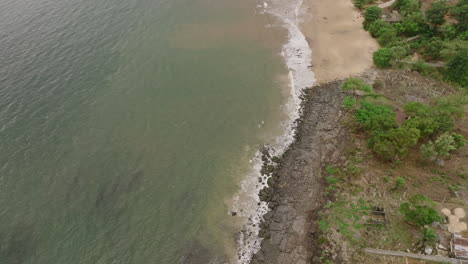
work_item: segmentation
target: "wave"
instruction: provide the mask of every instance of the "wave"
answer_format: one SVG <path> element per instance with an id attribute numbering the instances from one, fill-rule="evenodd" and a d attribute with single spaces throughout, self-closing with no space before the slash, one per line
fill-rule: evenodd
<path id="1" fill-rule="evenodd" d="M 275 156 L 280 157 L 291 143 L 293 142 L 296 128 L 295 121 L 301 116 L 301 95 L 303 90 L 314 85 L 315 79 L 313 72 L 309 69 L 311 61 L 312 51 L 304 35 L 299 28 L 303 0 L 270 0 L 267 2 L 262 2 L 262 5 L 257 5 L 258 8 L 263 8 L 262 13 L 276 17 L 280 21 L 280 25 L 288 30 L 288 40 L 284 45 L 281 52 L 289 71 L 289 78 L 290 94 L 286 103 L 282 106 L 288 114 L 287 120 L 282 123 L 282 135 L 276 138 L 272 143 L 267 146 L 268 152 L 271 157 Z M 262 150 L 258 150 L 250 161 L 251 167 L 250 171 L 246 177 L 241 181 L 241 191 L 235 196 L 232 210 L 242 217 L 246 218 L 247 222 L 243 227 L 237 238 L 238 252 L 237 264 L 248 264 L 253 256 L 260 249 L 262 238 L 258 235 L 261 229 L 260 225 L 265 214 L 269 211 L 268 204 L 260 200 L 259 193 L 261 189 L 267 187 L 267 181 L 270 176 L 262 175 L 261 171 L 264 163 L 262 159 Z"/>

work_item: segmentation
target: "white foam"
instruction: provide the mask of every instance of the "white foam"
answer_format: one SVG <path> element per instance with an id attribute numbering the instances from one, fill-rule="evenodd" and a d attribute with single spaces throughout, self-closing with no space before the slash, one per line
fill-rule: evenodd
<path id="1" fill-rule="evenodd" d="M 269 0 L 268 3 L 262 2 L 267 15 L 272 15 L 278 18 L 281 22 L 280 26 L 285 27 L 288 31 L 288 42 L 284 45 L 281 53 L 284 58 L 289 71 L 290 89 L 290 95 L 286 104 L 282 106 L 288 114 L 288 120 L 282 124 L 283 131 L 282 136 L 277 138 L 270 146 L 270 156 L 281 156 L 289 145 L 293 142 L 295 131 L 295 121 L 300 115 L 301 98 L 300 97 L 304 89 L 313 85 L 315 81 L 314 75 L 309 68 L 312 52 L 303 33 L 299 30 L 300 14 L 303 0 Z M 248 220 L 238 238 L 238 264 L 248 264 L 255 253 L 260 249 L 261 239 L 258 235 L 260 230 L 260 224 L 263 217 L 269 210 L 267 203 L 261 202 L 258 195 L 260 190 L 266 186 L 267 177 L 261 175 L 260 171 L 262 167 L 261 153 L 258 150 L 255 155 L 251 160 L 252 167 L 249 173 L 241 183 L 241 189 L 234 199 L 233 210 L 237 212 L 239 216 L 244 217 Z M 259 176 L 263 179 L 261 183 L 259 181 Z"/>

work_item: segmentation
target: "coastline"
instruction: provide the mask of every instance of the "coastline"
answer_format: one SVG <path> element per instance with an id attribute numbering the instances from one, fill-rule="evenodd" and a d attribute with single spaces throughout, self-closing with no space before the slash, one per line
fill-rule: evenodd
<path id="1" fill-rule="evenodd" d="M 293 92 L 304 94 L 299 99 L 300 108 L 297 112 L 294 132 L 294 139 L 277 163 L 271 161 L 272 153 L 264 152 L 264 172 L 275 166 L 274 173 L 265 173 L 269 176 L 268 186 L 261 190 L 259 194 L 262 203 L 267 203 L 270 210 L 264 215 L 260 226 L 259 235 L 263 239 L 259 249 L 254 255 L 250 263 L 254 264 L 267 263 L 297 263 L 301 264 L 318 262 L 319 253 L 315 254 L 317 239 L 317 224 L 316 217 L 318 212 L 327 200 L 322 191 L 326 185 L 321 172 L 328 162 L 337 162 L 340 158 L 345 134 L 341 123 L 342 113 L 341 109 L 342 95 L 339 87 L 341 82 L 337 80 L 363 73 L 372 67 L 372 53 L 378 48 L 378 44 L 362 28 L 362 19 L 350 0 L 338 0 L 332 10 L 327 0 L 307 0 L 299 2 L 301 8 L 290 9 L 287 13 L 284 8 L 277 9 L 284 12 L 283 22 L 290 33 L 290 41 L 282 51 L 290 71 L 291 85 Z M 291 54 L 284 54 L 294 36 L 291 36 L 296 28 L 307 42 L 310 55 L 306 75 L 312 74 L 313 81 L 312 85 L 302 86 L 303 82 L 296 84 L 301 72 L 291 67 Z M 301 59 L 307 58 L 308 54 L 299 53 L 292 65 Z M 296 18 L 290 17 L 292 12 Z"/>

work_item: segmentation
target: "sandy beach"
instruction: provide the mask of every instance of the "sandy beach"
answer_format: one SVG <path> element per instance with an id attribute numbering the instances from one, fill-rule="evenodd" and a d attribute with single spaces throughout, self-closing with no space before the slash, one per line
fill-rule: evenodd
<path id="1" fill-rule="evenodd" d="M 378 48 L 378 44 L 362 27 L 363 18 L 359 12 L 353 5 L 351 0 L 304 0 L 304 4 L 303 8 L 306 13 L 304 17 L 304 21 L 301 25 L 301 29 L 312 49 L 312 69 L 319 83 L 340 79 L 359 74 L 372 66 L 372 53 Z"/>

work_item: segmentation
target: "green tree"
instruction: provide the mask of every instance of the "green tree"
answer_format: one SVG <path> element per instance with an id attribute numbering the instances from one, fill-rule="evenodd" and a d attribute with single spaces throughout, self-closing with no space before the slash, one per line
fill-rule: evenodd
<path id="1" fill-rule="evenodd" d="M 468 52 L 467 50 L 463 50 L 459 52 L 449 61 L 449 62 L 447 66 L 448 70 L 445 72 L 446 78 L 450 80 L 456 83 L 457 83 L 463 87 L 468 87 Z"/>
<path id="2" fill-rule="evenodd" d="M 393 7 L 398 9 L 400 12 L 404 17 L 411 14 L 415 12 L 419 12 L 419 10 L 421 3 L 419 0 L 398 0 L 394 3 Z"/>
<path id="3" fill-rule="evenodd" d="M 450 152 L 458 149 L 462 147 L 466 142 L 465 138 L 461 135 L 454 133 L 444 133 L 437 138 L 434 142 L 430 141 L 427 143 L 421 146 L 421 151 L 424 158 L 428 159 L 432 159 L 438 157 L 445 157 L 449 156 Z"/>
<path id="4" fill-rule="evenodd" d="M 423 54 L 426 58 L 435 60 L 440 58 L 440 53 L 441 51 L 444 47 L 444 42 L 437 38 L 434 38 L 429 41 L 425 41 L 422 45 L 423 49 L 422 55 Z"/>
<path id="5" fill-rule="evenodd" d="M 422 233 L 422 239 L 423 245 L 432 247 L 436 245 L 437 241 L 437 236 L 435 232 L 432 228 L 423 228 Z"/>
<path id="6" fill-rule="evenodd" d="M 434 25 L 440 25 L 444 23 L 445 22 L 444 18 L 446 13 L 448 12 L 449 8 L 445 0 L 440 0 L 436 1 L 432 1 L 431 7 L 426 10 L 426 17 L 428 21 Z"/>
<path id="7" fill-rule="evenodd" d="M 391 66 L 390 62 L 392 58 L 392 52 L 390 48 L 380 48 L 380 49 L 373 53 L 373 61 L 376 66 L 380 68 L 387 68 Z"/>
<path id="8" fill-rule="evenodd" d="M 434 208 L 434 203 L 428 198 L 420 194 L 410 197 L 409 202 L 401 204 L 400 208 L 400 212 L 402 212 L 405 217 L 406 221 L 407 221 L 422 227 L 425 225 L 429 225 L 437 221 L 441 221 L 441 217 L 439 216 L 437 212 Z"/>
<path id="9" fill-rule="evenodd" d="M 366 23 L 370 23 L 375 21 L 381 18 L 382 14 L 382 9 L 376 6 L 371 6 L 367 8 L 366 7 L 364 15 L 365 21 Z"/>
<path id="10" fill-rule="evenodd" d="M 354 6 L 360 9 L 366 4 L 366 0 L 353 0 L 353 2 Z"/>
<path id="11" fill-rule="evenodd" d="M 426 22 L 425 18 L 421 12 L 414 12 L 404 17 L 400 24 L 399 22 L 397 25 L 398 32 L 407 36 L 413 36 L 424 33 L 428 31 L 428 26 Z"/>
<path id="12" fill-rule="evenodd" d="M 380 19 L 378 19 L 369 25 L 368 30 L 372 37 L 376 38 L 380 36 L 381 35 L 381 31 L 385 29 L 392 29 L 393 27 L 392 25 Z"/>
<path id="13" fill-rule="evenodd" d="M 377 133 L 370 139 L 369 144 L 373 151 L 386 160 L 394 161 L 399 160 L 405 158 L 408 152 L 410 147 L 416 145 L 420 137 L 420 131 L 414 128 L 403 126 L 397 128 L 391 129 L 385 132 Z"/>
<path id="14" fill-rule="evenodd" d="M 458 22 L 456 25 L 459 32 L 463 33 L 464 32 L 466 33 L 468 30 L 468 0 L 460 0 L 451 10 L 451 14 Z"/>
<path id="15" fill-rule="evenodd" d="M 372 133 L 383 131 L 396 127 L 396 123 L 395 114 L 390 108 L 384 105 L 376 105 L 364 100 L 360 101 L 360 107 L 355 113 L 355 120 L 363 126 L 363 128 Z"/>
<path id="16" fill-rule="evenodd" d="M 396 29 L 392 27 L 393 28 L 384 28 L 379 31 L 379 35 L 377 39 L 380 45 L 384 46 L 388 46 L 398 41 L 399 40 L 398 36 L 397 31 Z"/>

